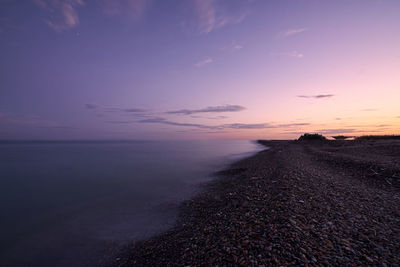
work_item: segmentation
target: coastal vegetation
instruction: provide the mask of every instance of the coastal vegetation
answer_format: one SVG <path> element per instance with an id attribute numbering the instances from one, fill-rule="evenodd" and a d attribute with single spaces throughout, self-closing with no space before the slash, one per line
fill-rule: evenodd
<path id="1" fill-rule="evenodd" d="M 319 141 L 326 140 L 326 136 L 325 138 L 323 135 L 315 133 L 315 134 L 306 133 L 304 134 L 298 138 L 298 141 L 314 141 L 321 140 Z"/>

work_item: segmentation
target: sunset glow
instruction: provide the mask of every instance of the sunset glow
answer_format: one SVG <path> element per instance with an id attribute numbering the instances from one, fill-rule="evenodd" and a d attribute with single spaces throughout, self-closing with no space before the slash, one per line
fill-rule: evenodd
<path id="1" fill-rule="evenodd" d="M 305 132 L 316 132 L 326 135 L 400 134 L 400 2 L 395 0 L 316 1 L 206 0 L 172 1 L 128 0 L 42 0 L 20 1 L 4 0 L 0 4 L 0 139 L 216 139 L 293 139 Z"/>

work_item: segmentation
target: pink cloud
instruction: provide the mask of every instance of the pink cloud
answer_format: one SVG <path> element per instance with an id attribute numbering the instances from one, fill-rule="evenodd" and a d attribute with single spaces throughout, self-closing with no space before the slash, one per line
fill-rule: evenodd
<path id="1" fill-rule="evenodd" d="M 79 17 L 76 8 L 80 6 L 84 5 L 84 0 L 33 0 L 36 5 L 44 10 L 48 11 L 51 16 L 51 19 L 45 19 L 46 24 L 53 29 L 58 32 L 74 28 L 79 24 Z"/>
<path id="2" fill-rule="evenodd" d="M 287 37 L 293 35 L 299 34 L 304 32 L 308 30 L 307 28 L 297 28 L 293 29 L 289 29 L 285 31 L 280 33 L 279 36 L 282 37 Z"/>
<path id="3" fill-rule="evenodd" d="M 213 59 L 209 57 L 205 59 L 200 61 L 195 64 L 196 67 L 202 67 L 213 62 Z"/>
<path id="4" fill-rule="evenodd" d="M 332 94 L 320 94 L 318 95 L 299 95 L 296 97 L 303 98 L 313 98 L 317 99 L 330 98 L 335 96 Z"/>
<path id="5" fill-rule="evenodd" d="M 292 52 L 276 53 L 270 53 L 271 56 L 285 57 L 289 57 L 296 58 L 300 59 L 304 57 L 304 54 L 301 53 L 297 51 L 292 51 Z"/>
<path id="6" fill-rule="evenodd" d="M 199 29 L 200 33 L 208 33 L 212 31 L 216 23 L 216 19 L 215 10 L 213 4 L 214 0 L 195 0 L 195 5 L 198 18 L 199 25 Z"/>
<path id="7" fill-rule="evenodd" d="M 238 15 L 234 15 L 226 12 L 219 6 L 217 7 L 215 0 L 194 0 L 194 4 L 197 16 L 198 22 L 198 29 L 200 34 L 205 34 L 209 33 L 214 30 L 221 28 L 229 24 L 236 24 L 240 23 L 245 19 L 248 14 L 247 12 L 242 12 Z"/>
<path id="8" fill-rule="evenodd" d="M 234 52 L 242 49 L 243 47 L 243 46 L 239 44 L 235 41 L 232 41 L 231 44 L 228 45 L 223 47 L 222 48 L 223 51 Z"/>

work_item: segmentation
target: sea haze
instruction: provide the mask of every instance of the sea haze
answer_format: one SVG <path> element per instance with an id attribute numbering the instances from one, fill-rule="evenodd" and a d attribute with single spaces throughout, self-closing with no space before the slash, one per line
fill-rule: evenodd
<path id="1" fill-rule="evenodd" d="M 170 228 L 175 222 L 179 203 L 197 192 L 199 183 L 212 179 L 211 174 L 233 161 L 261 150 L 260 146 L 250 141 L 225 141 L 214 141 L 84 142 L 0 142 L 0 211 L 2 215 L 0 222 L 0 262 L 6 266 L 82 266 L 96 264 L 117 252 L 126 243 L 149 237 Z"/>

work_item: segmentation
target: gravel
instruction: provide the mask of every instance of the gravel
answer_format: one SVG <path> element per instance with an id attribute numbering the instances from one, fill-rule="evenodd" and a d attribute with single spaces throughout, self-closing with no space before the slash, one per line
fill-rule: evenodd
<path id="1" fill-rule="evenodd" d="M 234 164 L 229 169 L 219 173 L 220 178 L 206 185 L 206 189 L 194 198 L 182 204 L 180 218 L 175 228 L 151 239 L 132 244 L 111 264 L 115 266 L 185 266 L 214 265 L 225 266 L 230 265 L 253 266 L 276 265 L 316 266 L 327 265 L 354 266 L 365 265 L 400 266 L 400 177 L 400 142 L 393 141 L 369 142 L 343 141 L 308 142 L 280 141 L 262 141 L 269 149 Z"/>

